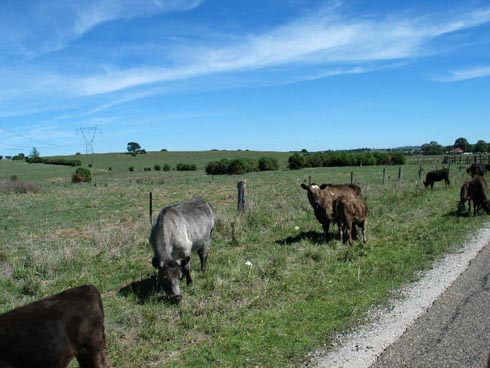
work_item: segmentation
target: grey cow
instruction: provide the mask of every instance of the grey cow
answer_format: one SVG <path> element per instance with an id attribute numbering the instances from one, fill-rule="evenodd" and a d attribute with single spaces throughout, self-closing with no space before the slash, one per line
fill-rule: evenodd
<path id="1" fill-rule="evenodd" d="M 201 272 L 205 271 L 208 252 L 214 225 L 214 214 L 211 205 L 202 199 L 198 198 L 167 207 L 161 210 L 155 223 L 152 228 L 149 240 L 154 253 L 152 264 L 158 271 L 158 284 L 163 287 L 170 299 L 176 302 L 180 302 L 182 298 L 180 290 L 180 281 L 185 275 L 187 285 L 192 282 L 190 271 L 190 256 L 192 251 L 198 251 L 201 265 Z"/>

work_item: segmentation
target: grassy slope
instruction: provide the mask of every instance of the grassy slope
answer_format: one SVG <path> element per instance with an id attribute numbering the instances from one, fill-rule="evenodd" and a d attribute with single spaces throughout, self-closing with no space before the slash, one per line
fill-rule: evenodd
<path id="1" fill-rule="evenodd" d="M 0 194 L 2 213 L 0 219 L 0 312 L 75 285 L 93 283 L 102 291 L 105 306 L 109 356 L 112 363 L 119 367 L 150 366 L 202 366 L 210 363 L 225 366 L 277 366 L 296 365 L 312 348 L 326 343 L 338 332 L 356 325 L 372 305 L 382 303 L 402 284 L 414 279 L 418 271 L 430 266 L 431 261 L 462 242 L 466 235 L 486 223 L 487 217 L 457 217 L 453 215 L 464 172 L 453 168 L 451 173 L 452 185 L 447 188 L 437 182 L 433 191 L 424 189 L 418 178 L 418 165 L 404 165 L 402 182 L 397 184 L 398 167 L 386 167 L 388 182 L 382 186 L 382 167 L 310 169 L 249 174 L 242 177 L 206 176 L 202 170 L 192 173 L 141 171 L 156 164 L 196 163 L 201 169 L 208 161 L 230 156 L 226 152 L 176 153 L 166 162 L 160 158 L 171 156 L 171 151 L 140 156 L 112 155 L 80 156 L 85 166 L 91 162 L 95 185 L 73 185 L 68 182 L 74 169 L 0 161 L 0 180 L 15 174 L 21 180 L 33 180 L 43 185 L 43 191 L 37 194 L 15 195 Z M 194 273 L 195 284 L 183 287 L 184 299 L 180 306 L 170 305 L 150 290 L 154 273 L 149 262 L 152 255 L 147 239 L 149 233 L 148 193 L 152 191 L 156 208 L 201 195 L 211 201 L 217 212 L 216 230 L 206 274 Z M 299 184 L 310 177 L 317 182 L 347 182 L 352 170 L 369 204 L 368 244 L 349 247 L 335 240 L 326 245 L 320 242 L 321 230 Z M 247 179 L 249 210 L 241 216 L 236 215 L 236 181 Z M 131 174 L 127 170 L 137 159 L 142 168 Z M 288 154 L 279 154 L 284 168 Z M 193 257 L 193 269 L 198 270 L 198 257 Z M 237 152 L 239 158 L 247 152 Z"/>

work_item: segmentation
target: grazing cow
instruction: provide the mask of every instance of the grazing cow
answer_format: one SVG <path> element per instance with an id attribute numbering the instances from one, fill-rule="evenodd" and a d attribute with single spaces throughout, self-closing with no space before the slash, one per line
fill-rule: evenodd
<path id="1" fill-rule="evenodd" d="M 313 208 L 317 219 L 322 225 L 324 238 L 324 242 L 328 241 L 330 223 L 333 218 L 333 201 L 338 197 L 342 195 L 346 197 L 355 196 L 360 196 L 361 192 L 361 188 L 357 185 L 353 184 L 323 184 L 319 186 L 313 183 L 309 185 L 301 184 L 302 188 L 307 191 L 308 200 Z"/>
<path id="2" fill-rule="evenodd" d="M 484 175 L 487 170 L 488 172 L 489 165 L 479 164 L 475 164 L 474 162 L 471 166 L 466 169 L 466 172 L 471 175 L 471 177 L 479 176 L 483 176 Z"/>
<path id="3" fill-rule="evenodd" d="M 488 204 L 486 194 L 487 184 L 485 179 L 481 176 L 475 176 L 472 180 L 468 181 L 468 201 L 471 201 L 473 205 L 473 212 L 474 216 L 482 207 L 487 213 Z"/>
<path id="4" fill-rule="evenodd" d="M 426 174 L 426 179 L 427 180 L 423 181 L 425 187 L 428 188 L 430 184 L 431 190 L 433 187 L 435 182 L 441 181 L 444 180 L 446 185 L 450 185 L 449 176 L 449 170 L 445 168 L 443 169 L 435 170 L 431 171 Z"/>
<path id="5" fill-rule="evenodd" d="M 104 315 L 101 297 L 97 289 L 90 285 L 73 288 L 10 311 L 0 316 L 0 367 L 13 368 L 62 368 L 66 367 L 75 356 L 81 368 L 102 368 L 106 367 L 104 320 Z"/>
<path id="6" fill-rule="evenodd" d="M 344 238 L 345 232 L 348 232 L 348 241 L 351 246 L 353 242 L 353 234 L 355 231 L 355 226 L 357 225 L 361 227 L 363 242 L 366 242 L 366 231 L 368 210 L 366 202 L 360 197 L 352 196 L 348 197 L 341 196 L 334 200 L 333 206 L 334 208 L 334 217 L 338 225 L 339 237 L 342 243 L 346 239 Z"/>
<path id="7" fill-rule="evenodd" d="M 160 212 L 156 221 L 152 228 L 149 241 L 154 252 L 152 264 L 158 271 L 157 280 L 172 301 L 180 302 L 182 298 L 180 290 L 180 279 L 185 275 L 187 284 L 192 282 L 190 271 L 190 256 L 192 251 L 198 251 L 201 264 L 201 272 L 205 272 L 207 258 L 214 222 L 214 213 L 210 204 L 201 199 L 195 199 L 164 208 Z"/>

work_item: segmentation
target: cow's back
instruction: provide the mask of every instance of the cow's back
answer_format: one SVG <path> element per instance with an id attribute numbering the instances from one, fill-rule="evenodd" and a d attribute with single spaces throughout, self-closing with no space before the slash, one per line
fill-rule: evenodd
<path id="1" fill-rule="evenodd" d="M 188 255 L 191 251 L 200 247 L 210 240 L 211 233 L 214 226 L 214 213 L 210 204 L 202 199 L 195 199 L 193 200 L 184 202 L 163 208 L 160 212 L 158 217 L 151 231 L 150 240 L 151 245 L 155 253 L 161 259 L 171 258 L 176 259 Z"/>
<path id="2" fill-rule="evenodd" d="M 104 314 L 100 294 L 94 286 L 86 285 L 67 290 L 63 292 L 15 309 L 0 316 L 0 362 L 5 362 L 14 367 L 54 367 L 66 367 L 72 358 L 84 352 L 98 352 L 100 367 L 105 367 L 105 349 Z"/>

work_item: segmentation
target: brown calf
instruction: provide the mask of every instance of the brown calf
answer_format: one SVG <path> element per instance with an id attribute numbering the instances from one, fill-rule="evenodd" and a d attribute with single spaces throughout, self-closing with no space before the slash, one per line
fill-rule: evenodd
<path id="1" fill-rule="evenodd" d="M 12 310 L 0 316 L 0 367 L 17 368 L 65 368 L 75 356 L 81 368 L 102 368 L 106 367 L 104 320 L 103 306 L 99 292 L 94 286 L 87 285 L 66 290 L 60 293 Z"/>
<path id="2" fill-rule="evenodd" d="M 345 239 L 345 232 L 348 232 L 348 241 L 351 246 L 353 242 L 353 232 L 355 232 L 355 226 L 357 225 L 361 227 L 362 237 L 363 242 L 366 242 L 366 231 L 368 210 L 366 202 L 360 197 L 349 197 L 339 196 L 334 202 L 334 216 L 338 226 L 339 236 L 342 243 Z"/>
<path id="3" fill-rule="evenodd" d="M 308 200 L 313 208 L 316 218 L 322 225 L 323 229 L 324 241 L 328 241 L 329 235 L 329 229 L 330 223 L 333 219 L 333 201 L 340 196 L 349 197 L 353 197 L 360 196 L 361 192 L 361 188 L 354 184 L 326 184 L 318 185 L 313 183 L 309 185 L 301 184 L 302 188 L 307 191 Z"/>

